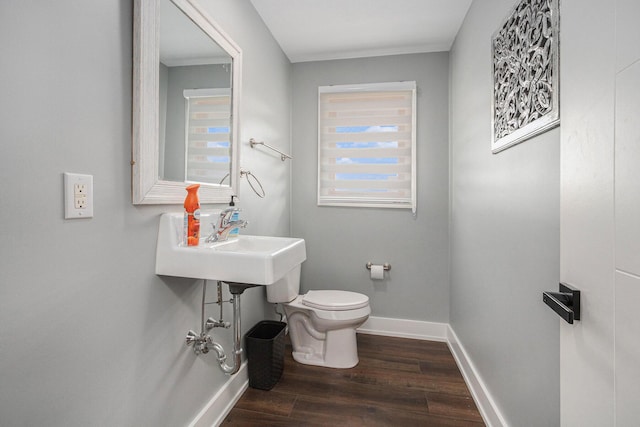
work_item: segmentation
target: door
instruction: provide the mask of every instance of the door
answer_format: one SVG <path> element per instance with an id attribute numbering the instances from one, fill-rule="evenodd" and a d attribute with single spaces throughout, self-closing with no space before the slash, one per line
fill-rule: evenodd
<path id="1" fill-rule="evenodd" d="M 561 424 L 566 427 L 603 426 L 640 426 L 640 318 L 637 314 L 640 301 L 640 28 L 635 21 L 640 14 L 640 3 L 636 0 L 615 0 L 609 3 L 598 0 L 562 0 L 561 5 L 561 101 L 561 280 L 581 289 L 581 320 L 571 325 L 561 321 L 560 348 Z"/>

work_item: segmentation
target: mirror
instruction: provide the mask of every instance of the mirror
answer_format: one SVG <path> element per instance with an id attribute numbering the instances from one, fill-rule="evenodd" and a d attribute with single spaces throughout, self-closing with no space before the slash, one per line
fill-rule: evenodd
<path id="1" fill-rule="evenodd" d="M 233 195 L 237 195 L 239 175 L 239 148 L 238 104 L 240 89 L 241 51 L 194 0 L 136 0 L 134 6 L 134 83 L 132 173 L 132 196 L 134 204 L 182 204 L 185 196 L 185 183 L 201 183 L 199 194 L 201 203 L 227 203 Z"/>

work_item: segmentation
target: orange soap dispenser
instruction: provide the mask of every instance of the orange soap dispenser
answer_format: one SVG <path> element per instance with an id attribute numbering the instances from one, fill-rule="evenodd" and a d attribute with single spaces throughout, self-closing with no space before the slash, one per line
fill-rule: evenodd
<path id="1" fill-rule="evenodd" d="M 200 206 L 198 196 L 198 190 L 201 184 L 193 184 L 186 187 L 187 195 L 184 202 L 184 207 L 185 211 L 184 216 L 184 223 L 183 227 L 184 231 L 184 244 L 188 246 L 196 246 L 199 244 L 200 230 Z"/>

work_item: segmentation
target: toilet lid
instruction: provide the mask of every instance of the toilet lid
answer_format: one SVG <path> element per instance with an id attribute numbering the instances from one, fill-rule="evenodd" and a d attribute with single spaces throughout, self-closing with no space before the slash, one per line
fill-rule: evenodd
<path id="1" fill-rule="evenodd" d="M 352 310 L 362 308 L 368 305 L 369 299 L 367 296 L 362 294 L 348 291 L 328 290 L 312 290 L 307 292 L 302 299 L 303 304 L 310 307 L 322 310 L 330 310 L 335 311 Z"/>

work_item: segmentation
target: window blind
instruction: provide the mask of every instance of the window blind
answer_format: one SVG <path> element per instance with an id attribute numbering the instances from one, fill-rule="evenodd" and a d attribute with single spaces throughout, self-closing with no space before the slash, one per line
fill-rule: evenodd
<path id="1" fill-rule="evenodd" d="M 231 160 L 231 93 L 229 89 L 191 89 L 184 92 L 186 107 L 186 130 L 185 181 L 219 184 L 230 174 Z"/>
<path id="2" fill-rule="evenodd" d="M 416 94 L 416 82 L 398 82 L 359 85 L 323 86 L 319 88 L 318 187 L 318 205 L 411 208 L 415 214 L 416 202 L 415 164 Z"/>

